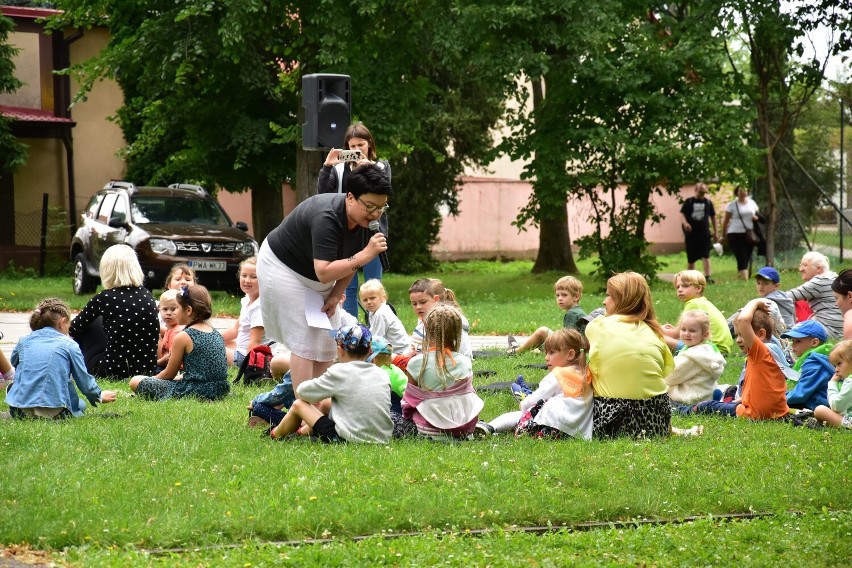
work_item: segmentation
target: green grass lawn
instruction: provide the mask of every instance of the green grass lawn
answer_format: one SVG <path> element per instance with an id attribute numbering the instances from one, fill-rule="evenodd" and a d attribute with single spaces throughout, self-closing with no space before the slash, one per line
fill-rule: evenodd
<path id="1" fill-rule="evenodd" d="M 847 431 L 794 428 L 785 423 L 759 423 L 713 417 L 674 417 L 674 426 L 705 425 L 705 435 L 696 439 L 600 442 L 516 440 L 508 435 L 454 445 L 406 439 L 383 447 L 269 441 L 245 427 L 246 405 L 262 388 L 238 386 L 227 399 L 214 403 L 179 400 L 149 403 L 131 396 L 125 384 L 101 384 L 119 390 L 118 402 L 89 410 L 84 418 L 60 423 L 0 421 L 0 544 L 46 549 L 53 560 L 79 566 L 478 565 L 507 566 L 733 564 L 771 566 L 786 561 L 828 566 L 845 565 L 852 553 L 851 436 Z M 456 293 L 476 333 L 526 332 L 540 325 L 558 326 L 561 318 L 552 298 L 552 284 L 558 275 L 529 275 L 529 263 L 466 263 L 447 267 L 438 274 Z M 543 360 L 539 353 L 511 357 L 498 353 L 474 361 L 475 371 L 492 370 L 496 376 L 476 378 L 476 386 L 521 375 L 535 383 L 546 371 L 525 366 Z M 721 258 L 707 296 L 727 313 L 741 306 L 754 292 L 754 283 L 734 281 L 735 267 Z M 12 307 L 10 300 L 32 306 L 36 298 L 57 293 L 70 299 L 70 282 L 31 283 L 5 278 L 0 282 L 0 310 Z M 681 309 L 670 284 L 659 282 L 652 288 L 661 321 L 674 321 Z M 405 300 L 412 277 L 387 275 L 386 284 L 408 327 L 414 324 Z M 484 420 L 518 407 L 510 394 L 482 392 Z M 586 292 L 582 304 L 588 311 L 601 302 L 601 281 L 583 276 Z M 566 527 L 603 523 L 586 531 L 564 530 L 541 536 L 514 532 L 517 527 Z M 744 361 L 740 355 L 731 357 L 721 382 L 735 382 Z M 766 512 L 767 517 L 725 521 L 715 517 Z M 672 273 L 686 264 L 681 256 L 666 257 Z M 281 542 L 329 538 L 329 542 L 294 546 Z M 694 519 L 688 523 L 644 525 L 644 521 Z M 797 284 L 798 274 L 785 270 L 783 283 Z M 478 537 L 468 533 L 483 529 L 494 531 Z"/>

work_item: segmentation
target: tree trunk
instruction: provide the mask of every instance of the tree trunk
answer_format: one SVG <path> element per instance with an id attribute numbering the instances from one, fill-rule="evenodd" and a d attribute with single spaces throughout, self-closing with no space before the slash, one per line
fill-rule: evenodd
<path id="1" fill-rule="evenodd" d="M 536 260 L 532 269 L 533 274 L 548 271 L 561 271 L 573 274 L 579 273 L 573 258 L 568 227 L 568 218 L 567 207 L 563 201 L 558 218 L 543 218 L 539 220 L 539 246 Z M 533 107 L 540 110 L 544 96 L 544 88 L 543 81 L 532 80 Z"/>
<path id="2" fill-rule="evenodd" d="M 539 248 L 536 260 L 532 269 L 533 274 L 548 271 L 557 271 L 575 274 L 579 272 L 574 261 L 571 249 L 566 210 L 564 217 L 556 219 L 542 219 L 540 223 Z"/>
<path id="3" fill-rule="evenodd" d="M 766 217 L 767 221 L 766 233 L 765 237 L 766 241 L 766 264 L 774 267 L 775 232 L 778 216 L 776 174 L 775 163 L 773 156 L 774 146 L 770 146 L 767 150 L 767 189 L 768 209 Z"/>
<path id="4" fill-rule="evenodd" d="M 318 176 L 326 155 L 323 151 L 307 151 L 300 148 L 297 152 L 297 163 L 296 184 L 295 188 L 297 203 L 300 203 L 309 197 L 316 194 Z"/>
<path id="5" fill-rule="evenodd" d="M 255 240 L 259 243 L 263 241 L 269 232 L 279 225 L 283 217 L 283 201 L 281 188 L 267 182 L 267 183 L 257 183 L 252 188 L 252 216 Z M 278 203 L 277 207 L 271 206 Z"/>

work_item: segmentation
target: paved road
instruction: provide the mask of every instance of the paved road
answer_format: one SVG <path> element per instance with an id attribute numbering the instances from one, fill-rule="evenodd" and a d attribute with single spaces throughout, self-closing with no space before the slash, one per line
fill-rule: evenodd
<path id="1" fill-rule="evenodd" d="M 30 332 L 29 325 L 30 313 L 0 312 L 0 331 L 4 336 L 0 343 L 0 348 L 7 356 L 11 355 L 12 350 L 19 339 Z M 473 350 L 491 348 L 507 348 L 507 336 L 470 336 Z M 235 319 L 229 318 L 212 318 L 211 323 L 219 330 L 227 329 L 233 325 Z M 519 336 L 518 340 L 524 339 Z"/>

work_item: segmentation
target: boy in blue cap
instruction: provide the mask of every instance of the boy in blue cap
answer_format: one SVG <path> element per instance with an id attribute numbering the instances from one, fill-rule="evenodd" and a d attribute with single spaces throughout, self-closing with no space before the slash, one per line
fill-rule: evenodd
<path id="1" fill-rule="evenodd" d="M 835 370 L 829 359 L 829 355 L 832 346 L 825 343 L 828 337 L 828 333 L 822 324 L 814 320 L 807 320 L 799 323 L 780 336 L 790 340 L 792 353 L 798 358 L 792 368 L 800 373 L 799 379 L 792 391 L 787 392 L 787 402 L 789 407 L 803 409 L 815 409 L 818 405 L 828 405 L 827 392 L 828 382 L 834 374 Z"/>
<path id="2" fill-rule="evenodd" d="M 766 266 L 757 271 L 755 278 L 758 295 L 765 298 L 773 301 L 778 307 L 785 325 L 790 329 L 795 323 L 795 307 L 794 303 L 786 293 L 781 289 L 779 272 L 775 268 Z"/>
<path id="3" fill-rule="evenodd" d="M 372 336 L 368 328 L 359 323 L 328 331 L 337 344 L 337 361 L 322 376 L 302 382 L 296 389 L 297 399 L 279 424 L 268 431 L 271 438 L 278 439 L 296 432 L 304 420 L 309 432 L 324 442 L 350 441 L 355 442 L 386 443 L 390 440 L 393 428 L 393 423 L 390 416 L 390 382 L 387 373 L 377 366 L 366 361 L 371 349 Z M 319 409 L 311 403 L 320 403 Z"/>

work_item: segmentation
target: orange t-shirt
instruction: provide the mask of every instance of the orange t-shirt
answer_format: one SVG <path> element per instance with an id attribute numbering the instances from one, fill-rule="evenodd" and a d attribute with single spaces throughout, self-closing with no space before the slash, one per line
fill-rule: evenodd
<path id="1" fill-rule="evenodd" d="M 163 336 L 158 353 L 158 359 L 161 358 L 170 353 L 173 342 L 176 335 L 183 330 L 185 326 L 181 325 L 178 325 L 166 330 Z"/>
<path id="2" fill-rule="evenodd" d="M 777 419 L 789 413 L 786 397 L 786 380 L 777 363 L 766 345 L 756 338 L 748 352 L 741 403 L 736 408 L 737 416 L 755 420 L 764 419 Z"/>

